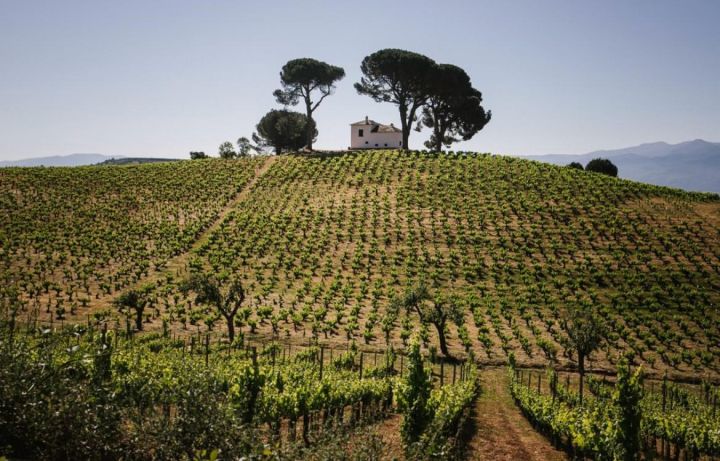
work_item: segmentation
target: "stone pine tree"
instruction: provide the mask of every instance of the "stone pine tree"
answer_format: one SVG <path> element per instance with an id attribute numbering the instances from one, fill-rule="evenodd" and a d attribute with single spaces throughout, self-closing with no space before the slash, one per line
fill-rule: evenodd
<path id="1" fill-rule="evenodd" d="M 449 147 L 452 143 L 462 140 L 469 140 L 489 122 L 491 117 L 491 112 L 486 112 L 482 105 L 482 96 L 481 92 L 472 87 L 470 78 L 464 70 L 454 65 L 448 64 L 439 64 L 433 71 L 431 94 L 422 110 L 421 124 L 426 126 L 432 130 L 431 138 L 424 144 L 427 148 L 436 151 L 440 151 L 443 145 Z"/>
<path id="2" fill-rule="evenodd" d="M 259 122 L 256 127 L 257 132 L 252 135 L 253 142 L 260 148 L 272 147 L 277 155 L 289 151 L 297 150 L 306 145 L 308 129 L 312 132 L 314 140 L 317 135 L 314 122 L 301 113 L 284 110 L 270 110 Z"/>
<path id="3" fill-rule="evenodd" d="M 195 303 L 200 304 L 209 305 L 215 308 L 222 317 L 226 320 L 228 331 L 228 336 L 231 343 L 235 340 L 235 327 L 234 322 L 236 315 L 245 299 L 245 293 L 240 280 L 224 276 L 217 277 L 206 273 L 195 273 L 181 284 L 181 291 L 187 293 L 191 291 L 196 294 Z"/>
<path id="4" fill-rule="evenodd" d="M 306 147 L 311 150 L 313 142 L 316 136 L 314 132 L 316 125 L 314 121 L 313 114 L 323 100 L 328 96 L 332 94 L 335 88 L 335 83 L 344 78 L 345 72 L 343 68 L 310 58 L 302 58 L 289 61 L 283 66 L 280 75 L 282 88 L 275 91 L 274 95 L 278 102 L 286 106 L 295 105 L 301 101 L 305 104 L 306 117 L 312 122 L 307 125 L 305 135 Z"/>
<path id="5" fill-rule="evenodd" d="M 361 69 L 363 75 L 360 82 L 355 83 L 354 87 L 359 94 L 369 96 L 377 102 L 389 102 L 398 106 L 401 121 L 402 135 L 402 146 L 406 151 L 409 147 L 409 135 L 413 124 L 417 119 L 417 112 L 427 101 L 431 94 L 433 72 L 436 65 L 433 60 L 421 54 L 399 49 L 383 49 L 371 54 L 363 59 Z"/>
<path id="6" fill-rule="evenodd" d="M 583 397 L 585 366 L 585 360 L 602 345 L 606 334 L 606 330 L 604 322 L 591 306 L 583 304 L 575 308 L 569 309 L 564 316 L 561 323 L 568 337 L 569 344 L 577 355 L 579 378 L 579 395 L 580 401 L 582 404 Z"/>

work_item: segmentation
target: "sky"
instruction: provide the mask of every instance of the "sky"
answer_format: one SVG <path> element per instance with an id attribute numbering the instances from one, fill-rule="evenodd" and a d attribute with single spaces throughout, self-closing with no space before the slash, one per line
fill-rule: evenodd
<path id="1" fill-rule="evenodd" d="M 470 141 L 454 145 L 453 149 L 521 155 L 579 153 L 656 141 L 679 142 L 699 138 L 720 142 L 720 0 L 490 1 L 312 1 L 132 0 L 114 1 L 0 0 L 0 160 L 77 153 L 185 158 L 195 149 L 216 155 L 219 143 L 251 135 L 262 115 L 278 105 L 271 93 L 279 86 L 279 70 L 290 58 L 311 57 L 345 68 L 346 74 L 333 96 L 326 98 L 315 113 L 319 131 L 316 149 L 347 149 L 351 124 L 367 116 L 382 123 L 400 123 L 397 108 L 357 94 L 352 85 L 361 78 L 360 63 L 365 56 L 383 48 L 400 48 L 422 53 L 441 63 L 451 63 L 464 68 L 483 95 L 485 109 L 492 111 L 492 121 Z M 421 148 L 430 132 L 411 132 L 410 148 Z"/>

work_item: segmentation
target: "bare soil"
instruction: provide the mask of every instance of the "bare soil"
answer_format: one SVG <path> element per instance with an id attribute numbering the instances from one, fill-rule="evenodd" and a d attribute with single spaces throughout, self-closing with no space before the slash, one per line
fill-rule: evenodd
<path id="1" fill-rule="evenodd" d="M 506 371 L 503 367 L 481 370 L 480 376 L 482 387 L 482 393 L 476 404 L 473 417 L 474 435 L 469 443 L 467 459 L 473 460 L 514 461 L 519 460 L 538 461 L 569 460 L 564 452 L 555 449 L 547 439 L 530 425 L 512 399 L 509 389 L 509 379 Z"/>

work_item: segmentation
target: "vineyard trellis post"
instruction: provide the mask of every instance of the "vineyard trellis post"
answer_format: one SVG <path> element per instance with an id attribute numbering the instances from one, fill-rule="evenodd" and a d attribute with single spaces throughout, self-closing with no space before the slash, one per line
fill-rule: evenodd
<path id="1" fill-rule="evenodd" d="M 538 394 L 542 393 L 541 392 L 541 386 L 542 374 L 540 373 L 538 373 Z"/>
<path id="2" fill-rule="evenodd" d="M 205 341 L 205 363 L 206 367 L 208 366 L 209 362 L 209 352 L 210 338 L 209 334 L 206 334 Z"/>
<path id="3" fill-rule="evenodd" d="M 444 384 L 444 361 L 441 357 L 440 362 L 440 386 L 442 387 Z"/>
<path id="4" fill-rule="evenodd" d="M 363 375 L 363 360 L 364 354 L 361 350 L 360 354 L 359 369 L 359 379 L 362 379 Z"/>
<path id="5" fill-rule="evenodd" d="M 322 346 L 320 347 L 319 356 L 319 380 L 322 381 L 323 377 L 324 354 L 324 347 Z"/>

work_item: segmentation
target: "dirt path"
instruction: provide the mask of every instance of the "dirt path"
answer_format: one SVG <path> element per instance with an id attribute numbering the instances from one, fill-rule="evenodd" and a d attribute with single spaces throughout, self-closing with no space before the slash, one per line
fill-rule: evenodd
<path id="1" fill-rule="evenodd" d="M 508 377 L 505 368 L 493 368 L 480 371 L 482 393 L 476 404 L 475 413 L 473 417 L 474 433 L 469 445 L 467 459 L 472 460 L 514 461 L 519 460 L 541 461 L 564 460 L 568 459 L 564 453 L 554 448 L 543 435 L 535 431 L 516 406 L 510 394 Z"/>
<path id="2" fill-rule="evenodd" d="M 255 185 L 277 159 L 275 156 L 269 156 L 264 161 L 256 170 L 253 178 L 238 192 L 234 198 L 230 200 L 210 226 L 201 233 L 186 251 L 170 259 L 162 269 L 158 270 L 150 270 L 147 276 L 125 289 L 137 288 L 149 283 L 156 282 L 166 275 L 170 274 L 174 275 L 184 268 L 192 254 L 203 244 L 207 241 L 210 235 L 218 229 L 233 209 L 241 202 L 246 199 Z M 90 304 L 90 310 L 110 307 L 117 294 L 101 297 Z"/>
<path id="3" fill-rule="evenodd" d="M 392 461 L 403 460 L 405 459 L 400 435 L 400 428 L 402 417 L 398 414 L 394 414 L 386 419 L 378 423 L 375 428 L 383 443 L 383 454 L 382 461 Z"/>

